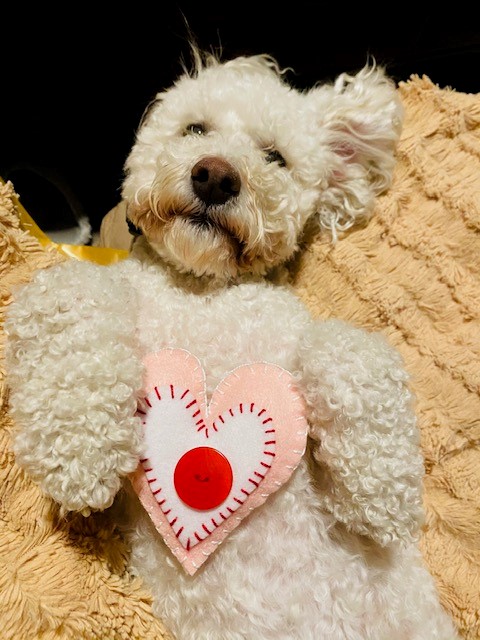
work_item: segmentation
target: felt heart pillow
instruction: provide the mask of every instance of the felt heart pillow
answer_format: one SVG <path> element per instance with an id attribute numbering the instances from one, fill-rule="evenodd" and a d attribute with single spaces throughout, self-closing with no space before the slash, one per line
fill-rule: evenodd
<path id="1" fill-rule="evenodd" d="M 199 359 L 183 349 L 165 349 L 145 357 L 145 381 L 137 413 L 144 427 L 144 453 L 137 470 L 130 478 L 141 502 L 168 546 L 187 572 L 192 575 L 240 522 L 288 480 L 298 464 L 305 450 L 307 433 L 304 402 L 290 373 L 275 364 L 259 363 L 240 366 L 227 375 L 216 388 L 207 407 L 204 373 Z"/>

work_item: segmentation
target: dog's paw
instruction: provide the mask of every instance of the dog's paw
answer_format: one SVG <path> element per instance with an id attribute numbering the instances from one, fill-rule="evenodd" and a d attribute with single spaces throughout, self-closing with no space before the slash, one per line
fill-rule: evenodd
<path id="1" fill-rule="evenodd" d="M 40 484 L 43 491 L 59 504 L 63 512 L 72 511 L 80 512 L 87 517 L 92 511 L 102 511 L 111 506 L 115 497 L 122 485 L 123 477 L 135 470 L 138 464 L 138 455 L 123 455 L 120 460 L 109 459 L 106 464 L 101 464 L 97 467 L 91 467 L 83 464 L 80 458 L 71 462 L 68 467 L 52 470 L 43 480 Z"/>
<path id="2" fill-rule="evenodd" d="M 50 487 L 44 486 L 45 491 L 56 502 L 60 505 L 62 512 L 75 511 L 82 513 L 84 516 L 88 516 L 93 511 L 100 511 L 106 509 L 111 506 L 115 497 L 121 486 L 121 481 L 119 476 L 113 476 L 107 479 L 103 478 L 91 483 L 87 490 L 81 481 L 76 481 L 69 479 L 65 482 L 54 473 L 44 485 L 53 485 Z"/>
<path id="3" fill-rule="evenodd" d="M 102 425 L 97 424 L 95 429 L 81 431 L 78 425 L 76 430 L 64 428 L 60 431 L 45 432 L 42 440 L 35 431 L 20 431 L 14 439 L 14 451 L 18 465 L 26 471 L 32 480 L 38 484 L 43 492 L 59 504 L 63 512 L 72 511 L 82 512 L 86 515 L 92 511 L 103 510 L 111 506 L 115 496 L 121 487 L 123 478 L 136 470 L 139 461 L 141 449 L 141 428 L 140 421 L 132 416 L 109 426 L 108 417 L 104 416 Z"/>
<path id="4" fill-rule="evenodd" d="M 321 504 L 352 531 L 371 537 L 383 546 L 398 540 L 416 542 L 423 519 L 422 500 L 423 459 L 421 454 L 419 433 L 406 371 L 400 354 L 389 345 L 383 336 L 352 327 L 341 321 L 331 320 L 314 325 L 302 348 L 304 393 L 309 411 L 310 435 L 314 444 L 313 455 L 321 474 Z"/>

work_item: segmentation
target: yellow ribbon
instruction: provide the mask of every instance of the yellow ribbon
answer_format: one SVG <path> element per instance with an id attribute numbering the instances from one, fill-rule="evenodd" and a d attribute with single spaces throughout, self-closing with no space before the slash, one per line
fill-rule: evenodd
<path id="1" fill-rule="evenodd" d="M 79 260 L 88 260 L 103 265 L 109 265 L 120 261 L 126 258 L 129 254 L 128 250 L 110 248 L 76 245 L 64 243 L 57 243 L 53 241 L 45 234 L 28 213 L 16 195 L 14 199 L 17 210 L 21 228 L 37 239 L 40 244 L 45 247 L 51 246 L 66 256 Z M 5 184 L 5 183 L 0 176 L 0 183 Z"/>

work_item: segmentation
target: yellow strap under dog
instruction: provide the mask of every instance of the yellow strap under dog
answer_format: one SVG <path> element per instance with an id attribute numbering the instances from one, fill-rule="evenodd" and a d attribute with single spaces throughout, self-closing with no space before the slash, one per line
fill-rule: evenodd
<path id="1" fill-rule="evenodd" d="M 57 243 L 51 240 L 40 228 L 26 210 L 21 203 L 18 194 L 15 194 L 14 199 L 20 223 L 21 228 L 37 239 L 40 244 L 45 247 L 53 247 L 61 253 L 71 258 L 79 260 L 88 260 L 103 265 L 109 265 L 120 261 L 126 258 L 129 254 L 128 250 L 109 248 L 88 246 L 84 245 L 75 245 L 64 243 Z M 0 184 L 6 184 L 1 177 L 0 176 Z"/>

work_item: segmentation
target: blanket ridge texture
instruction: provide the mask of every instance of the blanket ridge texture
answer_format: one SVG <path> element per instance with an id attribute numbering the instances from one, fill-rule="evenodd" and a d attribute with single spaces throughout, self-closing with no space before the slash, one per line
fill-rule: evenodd
<path id="1" fill-rule="evenodd" d="M 425 489 L 426 523 L 420 543 L 425 561 L 436 580 L 443 605 L 454 619 L 465 640 L 480 640 L 480 96 L 437 87 L 426 77 L 413 76 L 397 88 L 407 111 L 392 188 L 380 198 L 373 217 L 364 227 L 352 230 L 333 245 L 327 237 L 318 236 L 298 261 L 291 282 L 316 318 L 338 317 L 371 330 L 380 331 L 402 353 L 415 395 L 426 466 Z M 5 336 L 0 332 L 0 640 L 173 640 L 151 611 L 149 594 L 127 570 L 127 549 L 109 520 L 108 512 L 87 518 L 73 515 L 61 520 L 57 509 L 17 467 L 9 446 L 11 429 L 3 355 Z M 0 185 L 0 322 L 15 285 L 29 280 L 34 270 L 48 266 L 66 258 L 53 249 L 45 248 L 19 227 L 13 184 Z M 103 233 L 103 244 L 110 244 Z"/>
<path id="2" fill-rule="evenodd" d="M 400 84 L 399 91 L 406 110 L 406 116 L 393 185 L 380 199 L 374 215 L 366 227 L 352 232 L 334 247 L 325 239 L 318 239 L 301 259 L 294 285 L 299 294 L 317 317 L 337 316 L 371 330 L 381 331 L 403 355 L 415 395 L 427 473 L 425 480 L 426 525 L 422 536 L 422 550 L 427 564 L 436 579 L 443 604 L 453 617 L 464 637 L 469 640 L 480 638 L 480 188 L 480 97 L 439 88 L 426 77 L 413 76 L 408 82 Z"/>

